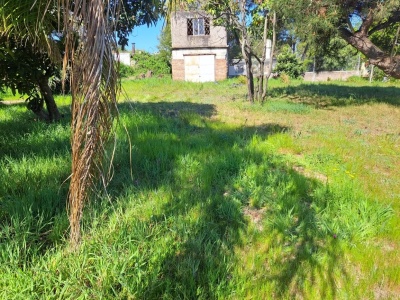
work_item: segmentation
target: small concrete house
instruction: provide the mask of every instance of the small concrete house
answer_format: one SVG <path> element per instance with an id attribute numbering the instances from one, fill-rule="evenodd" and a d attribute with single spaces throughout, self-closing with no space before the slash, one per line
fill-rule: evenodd
<path id="1" fill-rule="evenodd" d="M 182 80 L 196 82 L 202 82 L 222 80 L 227 78 L 228 72 L 228 55 L 227 34 L 226 29 L 222 26 L 212 26 L 212 20 L 205 13 L 199 12 L 178 11 L 172 14 L 171 21 L 172 53 L 172 76 L 173 80 Z"/>

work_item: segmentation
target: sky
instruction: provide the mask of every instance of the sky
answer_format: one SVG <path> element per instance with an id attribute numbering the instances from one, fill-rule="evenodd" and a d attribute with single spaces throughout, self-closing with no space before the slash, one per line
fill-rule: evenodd
<path id="1" fill-rule="evenodd" d="M 160 35 L 163 25 L 163 20 L 158 21 L 156 26 L 147 27 L 147 25 L 140 26 L 136 27 L 133 31 L 129 36 L 129 40 L 127 50 L 132 50 L 132 43 L 135 43 L 136 50 L 144 50 L 149 52 L 154 53 L 158 51 L 157 47 L 158 45 L 158 36 Z"/>

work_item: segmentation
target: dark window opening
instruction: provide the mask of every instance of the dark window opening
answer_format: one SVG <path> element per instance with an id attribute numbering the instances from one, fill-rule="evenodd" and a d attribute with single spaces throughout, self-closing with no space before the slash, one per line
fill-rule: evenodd
<path id="1" fill-rule="evenodd" d="M 187 19 L 187 34 L 190 35 L 210 35 L 210 23 L 209 18 L 190 18 L 192 19 Z"/>

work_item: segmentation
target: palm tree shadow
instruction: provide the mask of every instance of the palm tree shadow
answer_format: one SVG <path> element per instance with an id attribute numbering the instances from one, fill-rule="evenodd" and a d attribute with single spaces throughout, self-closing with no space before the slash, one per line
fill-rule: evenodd
<path id="1" fill-rule="evenodd" d="M 263 164 L 267 161 L 266 154 L 273 162 L 275 156 L 257 151 L 247 151 L 246 147 L 256 133 L 262 140 L 271 135 L 289 130 L 276 124 L 266 124 L 254 127 L 246 126 L 236 129 L 214 129 L 199 121 L 194 124 L 189 122 L 186 113 L 209 117 L 215 112 L 213 106 L 187 103 L 172 104 L 166 103 L 141 103 L 132 107 L 140 115 L 150 114 L 148 121 L 141 124 L 130 124 L 127 129 L 130 132 L 157 132 L 157 137 L 144 140 L 139 137 L 133 137 L 137 150 L 134 164 L 135 178 L 132 183 L 140 190 L 157 188 L 159 184 L 167 184 L 172 187 L 173 197 L 164 206 L 159 214 L 153 215 L 149 223 L 165 222 L 165 220 L 178 220 L 183 223 L 170 225 L 175 240 L 179 241 L 179 245 L 165 257 L 160 257 L 156 264 L 161 268 L 159 274 L 150 279 L 148 284 L 138 292 L 141 297 L 150 299 L 169 298 L 215 298 L 235 282 L 233 270 L 240 259 L 234 249 L 243 246 L 242 236 L 249 224 L 249 219 L 244 215 L 244 210 L 249 204 L 247 197 L 236 198 L 237 194 L 232 193 L 243 171 L 244 163 Z M 291 293 L 304 294 L 303 281 L 315 281 L 322 282 L 321 295 L 335 295 L 337 273 L 346 278 L 346 272 L 340 268 L 343 252 L 336 240 L 318 231 L 316 212 L 309 207 L 311 202 L 320 207 L 325 206 L 312 196 L 313 187 L 323 184 L 312 179 L 307 178 L 287 167 L 285 163 L 268 163 L 267 172 L 283 174 L 283 181 L 287 183 L 294 181 L 299 185 L 293 189 L 299 194 L 297 202 L 285 202 L 284 198 L 280 201 L 281 210 L 275 211 L 267 216 L 272 235 L 281 236 L 274 247 L 281 247 L 286 250 L 278 254 L 273 263 L 280 270 L 264 274 L 270 281 L 275 282 L 276 294 L 283 297 L 288 295 L 288 287 L 291 286 Z M 151 152 L 161 143 L 174 150 L 170 152 L 161 151 Z M 265 190 L 277 188 L 273 182 L 259 182 Z M 294 212 L 289 222 L 281 222 L 289 211 Z M 195 170 L 191 173 L 179 174 L 181 167 Z M 123 111 L 131 112 L 132 108 L 124 107 Z M 260 179 L 269 174 L 259 173 Z M 124 190 L 114 186 L 116 192 Z M 164 138 L 170 133 L 174 138 Z M 117 172 L 121 174 L 128 173 L 122 170 Z M 155 122 L 150 117 L 154 117 L 159 121 Z M 208 138 L 208 145 L 203 142 Z M 318 261 L 321 256 L 324 262 Z M 195 156 L 198 160 L 190 160 Z M 214 290 L 219 285 L 219 291 Z M 251 189 L 245 193 L 252 193 Z M 206 151 L 207 155 L 201 155 Z"/>
<path id="2" fill-rule="evenodd" d="M 237 128 L 211 126 L 207 119 L 216 113 L 213 105 L 181 102 L 177 103 L 150 103 L 120 104 L 121 120 L 127 120 L 126 129 L 132 140 L 132 158 L 128 149 L 130 145 L 124 138 L 116 150 L 114 177 L 109 189 L 111 197 L 118 197 L 128 192 L 131 187 L 144 193 L 168 184 L 174 196 L 144 225 L 149 227 L 158 222 L 165 222 L 172 250 L 168 254 L 155 257 L 153 262 L 147 262 L 148 269 L 156 266 L 160 269 L 154 277 L 146 278 L 146 284 L 140 285 L 137 294 L 139 298 L 154 299 L 166 298 L 211 299 L 221 297 L 235 282 L 234 268 L 240 259 L 234 249 L 244 247 L 242 236 L 250 222 L 242 210 L 249 205 L 247 192 L 252 193 L 252 188 L 242 193 L 236 186 L 242 181 L 243 169 L 249 163 L 255 165 L 260 178 L 259 185 L 266 190 L 277 187 L 275 182 L 264 181 L 268 172 L 283 174 L 283 181 L 307 182 L 311 186 L 318 184 L 289 169 L 284 162 L 264 163 L 275 160 L 277 155 L 247 149 L 255 134 L 262 139 L 289 129 L 275 124 L 266 124 L 259 126 L 244 126 Z M 309 189 L 303 190 L 300 183 L 294 190 L 299 191 L 299 202 L 287 202 L 282 198 L 280 211 L 275 211 L 266 217 L 271 224 L 271 234 L 278 236 L 276 245 L 288 249 L 276 256 L 274 264 L 279 266 L 279 270 L 264 275 L 276 283 L 276 295 L 286 296 L 287 286 L 293 286 L 293 292 L 304 293 L 301 283 L 307 280 L 323 281 L 322 296 L 335 294 L 335 281 L 334 272 L 339 272 L 334 264 L 340 264 L 342 251 L 335 240 L 319 232 L 316 226 L 316 215 L 309 205 L 314 199 Z M 61 196 L 57 194 L 57 201 L 44 215 L 43 223 L 52 223 L 55 217 L 65 213 L 63 209 L 67 191 L 63 189 Z M 47 147 L 43 140 L 38 145 L 25 149 L 19 144 L 21 150 L 12 154 L 18 159 L 28 152 L 45 157 L 55 155 L 39 147 Z M 45 226 L 32 243 L 41 242 L 40 253 L 44 254 L 56 244 L 43 233 L 49 229 Z M 41 193 L 37 193 L 25 201 L 20 213 L 22 219 L 32 217 L 29 209 Z M 67 137 L 59 143 L 54 144 L 62 156 L 68 141 Z M 296 214 L 288 222 L 280 222 L 291 209 Z M 322 255 L 328 262 L 321 264 L 317 255 Z M 315 271 L 311 276 L 303 266 Z M 105 207 L 93 205 L 94 209 L 101 210 Z M 34 192 L 45 187 L 39 185 Z M 129 176 L 133 168 L 133 179 Z M 322 207 L 325 203 L 316 203 Z"/>
<path id="3" fill-rule="evenodd" d="M 326 197 L 318 198 L 314 197 L 311 191 L 321 187 L 322 183 L 314 179 L 308 178 L 292 170 L 287 170 L 287 174 L 298 182 L 307 182 L 309 192 L 302 192 L 299 199 L 296 203 L 282 201 L 280 211 L 268 216 L 272 231 L 272 240 L 274 244 L 269 250 L 274 253 L 273 261 L 278 266 L 265 278 L 276 283 L 276 293 L 281 297 L 287 297 L 288 295 L 292 298 L 305 297 L 313 290 L 318 294 L 320 299 L 336 298 L 339 281 L 345 282 L 350 278 L 343 264 L 344 254 L 343 244 L 335 234 L 322 232 L 318 225 L 320 222 L 317 211 L 324 209 L 328 204 L 324 199 L 329 199 L 329 189 L 325 190 Z M 283 249 L 277 254 L 274 249 Z M 299 185 L 296 190 L 302 190 Z"/>

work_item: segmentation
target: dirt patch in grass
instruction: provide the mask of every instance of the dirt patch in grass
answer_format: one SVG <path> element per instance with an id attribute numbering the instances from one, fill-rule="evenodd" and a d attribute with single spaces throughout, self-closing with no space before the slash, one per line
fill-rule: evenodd
<path id="1" fill-rule="evenodd" d="M 0 101 L 0 105 L 16 105 L 25 103 L 25 100 L 9 100 L 5 101 Z"/>
<path id="2" fill-rule="evenodd" d="M 249 207 L 245 207 L 243 210 L 243 212 L 244 216 L 249 218 L 250 222 L 254 225 L 257 230 L 261 231 L 263 230 L 262 221 L 265 214 L 266 208 L 260 209 Z"/>
<path id="3" fill-rule="evenodd" d="M 325 184 L 328 182 L 328 177 L 325 175 L 321 173 L 315 172 L 310 170 L 306 170 L 304 167 L 300 166 L 293 166 L 293 169 L 297 172 L 305 177 L 312 179 L 315 179 Z"/>

